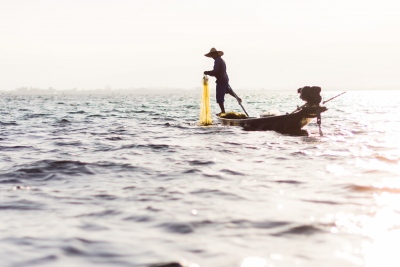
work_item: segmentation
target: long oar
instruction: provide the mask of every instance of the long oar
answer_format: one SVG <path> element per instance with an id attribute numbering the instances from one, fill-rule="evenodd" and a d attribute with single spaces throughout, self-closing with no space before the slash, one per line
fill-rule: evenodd
<path id="1" fill-rule="evenodd" d="M 240 102 L 239 98 L 233 90 L 230 85 L 228 85 L 231 91 L 241 107 L 247 116 L 248 118 L 249 116 L 245 109 L 241 103 L 241 100 Z"/>
<path id="2" fill-rule="evenodd" d="M 341 93 L 325 101 L 324 100 L 322 104 L 324 104 L 340 96 L 341 95 L 342 95 L 347 92 L 345 91 Z"/>

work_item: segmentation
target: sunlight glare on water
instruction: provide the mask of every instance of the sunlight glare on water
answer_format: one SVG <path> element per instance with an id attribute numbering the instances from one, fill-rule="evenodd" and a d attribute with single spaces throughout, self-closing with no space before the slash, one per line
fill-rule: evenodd
<path id="1" fill-rule="evenodd" d="M 272 267 L 274 266 L 268 265 L 267 266 L 267 261 L 264 259 L 260 257 L 248 257 L 244 259 L 243 260 L 240 266 L 241 267 Z"/>
<path id="2" fill-rule="evenodd" d="M 384 266 L 393 267 L 398 266 L 399 257 L 398 248 L 400 237 L 400 178 L 395 179 L 386 179 L 385 183 L 376 184 L 370 187 L 361 187 L 357 190 L 364 191 L 372 191 L 376 206 L 372 207 L 365 207 L 367 213 L 360 215 L 349 213 L 349 214 L 341 212 L 334 215 L 327 215 L 325 223 L 331 221 L 334 225 L 331 232 L 336 234 L 340 232 L 365 236 L 367 240 L 363 241 L 359 247 L 348 245 L 344 250 L 335 254 L 340 258 L 346 258 L 358 265 L 367 266 Z"/>

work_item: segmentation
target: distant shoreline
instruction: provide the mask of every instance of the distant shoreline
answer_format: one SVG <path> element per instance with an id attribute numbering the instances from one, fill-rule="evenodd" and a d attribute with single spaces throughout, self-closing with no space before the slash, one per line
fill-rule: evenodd
<path id="1" fill-rule="evenodd" d="M 189 89 L 169 88 L 148 88 L 126 89 L 91 89 L 83 90 L 76 89 L 64 90 L 50 89 L 28 88 L 20 88 L 12 90 L 0 90 L 0 94 L 13 95 L 52 95 L 56 96 L 63 95 L 130 95 L 132 94 L 137 95 L 160 94 L 171 94 L 192 93 L 201 92 L 202 88 L 198 87 L 198 88 Z M 366 88 L 331 88 L 322 88 L 323 91 L 387 91 L 400 90 L 400 87 L 394 87 L 380 88 L 376 87 Z M 281 91 L 285 92 L 290 91 L 296 92 L 297 88 L 287 89 L 288 88 L 266 89 L 263 88 L 257 89 L 237 88 L 237 91 L 244 93 L 269 92 L 277 92 Z"/>

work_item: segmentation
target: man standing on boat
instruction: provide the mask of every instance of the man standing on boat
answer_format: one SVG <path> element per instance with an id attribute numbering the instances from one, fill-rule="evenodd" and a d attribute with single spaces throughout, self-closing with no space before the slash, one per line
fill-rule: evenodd
<path id="1" fill-rule="evenodd" d="M 216 77 L 216 100 L 220 107 L 221 112 L 217 114 L 218 116 L 222 113 L 225 113 L 224 102 L 224 98 L 227 93 L 231 95 L 236 98 L 239 103 L 243 102 L 233 91 L 229 84 L 229 79 L 226 70 L 226 66 L 225 62 L 221 57 L 224 53 L 214 48 L 211 48 L 209 53 L 205 54 L 206 57 L 210 57 L 214 59 L 214 65 L 213 70 L 209 71 L 204 71 L 204 74 Z"/>

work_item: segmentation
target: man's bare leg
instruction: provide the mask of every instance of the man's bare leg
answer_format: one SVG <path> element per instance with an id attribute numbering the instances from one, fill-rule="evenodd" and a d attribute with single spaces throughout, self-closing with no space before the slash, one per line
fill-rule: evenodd
<path id="1" fill-rule="evenodd" d="M 220 107 L 221 111 L 221 113 L 225 113 L 224 103 L 222 102 L 223 103 L 218 103 Z"/>
<path id="2" fill-rule="evenodd" d="M 238 102 L 241 103 L 242 101 L 242 99 L 237 96 L 235 92 L 234 92 L 232 88 L 230 88 L 229 92 L 228 90 L 228 94 L 229 94 L 234 97 L 235 97 Z"/>

